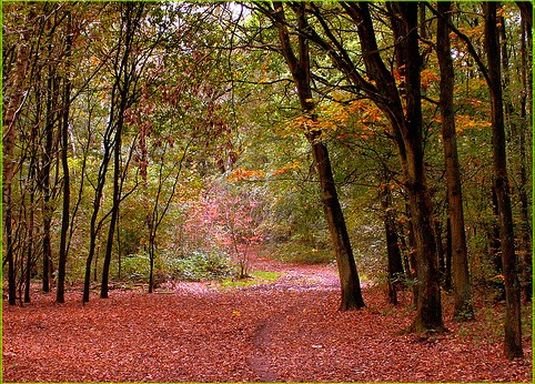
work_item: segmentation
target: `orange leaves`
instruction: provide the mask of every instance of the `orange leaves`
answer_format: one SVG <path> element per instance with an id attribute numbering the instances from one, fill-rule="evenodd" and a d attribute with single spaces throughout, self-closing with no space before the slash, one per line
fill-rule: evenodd
<path id="1" fill-rule="evenodd" d="M 261 170 L 253 170 L 242 168 L 238 168 L 234 170 L 233 170 L 227 179 L 230 181 L 241 181 L 246 180 L 261 179 L 265 178 L 265 172 Z"/>
<path id="2" fill-rule="evenodd" d="M 491 127 L 491 122 L 484 120 L 478 120 L 471 116 L 467 115 L 457 114 L 455 118 L 456 129 L 457 133 L 462 133 L 466 129 L 482 129 Z"/>
<path id="3" fill-rule="evenodd" d="M 273 176 L 277 176 L 281 175 L 286 174 L 294 170 L 298 170 L 301 165 L 302 164 L 298 161 L 293 161 L 293 162 L 286 164 L 280 168 L 277 169 L 273 171 L 271 175 Z"/>
<path id="4" fill-rule="evenodd" d="M 310 133 L 315 132 L 323 135 L 327 135 L 340 129 L 346 131 L 349 129 L 358 131 L 355 135 L 351 134 L 350 136 L 356 136 L 365 139 L 375 134 L 375 126 L 384 124 L 384 116 L 380 109 L 372 102 L 368 100 L 355 100 L 345 104 L 336 101 L 316 107 L 314 118 L 310 115 L 301 115 L 291 120 L 286 127 L 286 134 L 291 135 L 300 132 Z M 337 135 L 339 138 L 348 137 L 347 131 Z"/>
<path id="5" fill-rule="evenodd" d="M 440 81 L 440 77 L 438 73 L 434 70 L 428 69 L 424 69 L 421 73 L 421 85 L 424 90 L 426 90 L 432 83 L 436 83 Z"/>

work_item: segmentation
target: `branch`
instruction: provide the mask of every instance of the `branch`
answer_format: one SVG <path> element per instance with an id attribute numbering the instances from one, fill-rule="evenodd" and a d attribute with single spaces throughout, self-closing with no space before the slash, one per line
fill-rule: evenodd
<path id="1" fill-rule="evenodd" d="M 434 14 L 445 21 L 450 29 L 464 42 L 468 50 L 488 84 L 490 85 L 491 83 L 489 76 L 487 67 L 485 65 L 478 54 L 468 36 L 467 36 L 458 29 L 455 26 L 451 21 L 452 20 L 445 19 L 443 15 L 435 9 L 427 2 L 425 4 L 431 11 Z"/>

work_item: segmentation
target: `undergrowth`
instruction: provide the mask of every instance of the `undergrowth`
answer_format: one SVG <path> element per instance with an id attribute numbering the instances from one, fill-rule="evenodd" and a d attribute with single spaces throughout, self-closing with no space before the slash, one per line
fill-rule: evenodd
<path id="1" fill-rule="evenodd" d="M 234 278 L 228 278 L 221 281 L 220 284 L 221 287 L 230 289 L 233 288 L 243 288 L 258 285 L 270 283 L 276 281 L 281 276 L 281 272 L 267 271 L 253 271 L 249 277 L 240 279 Z"/>

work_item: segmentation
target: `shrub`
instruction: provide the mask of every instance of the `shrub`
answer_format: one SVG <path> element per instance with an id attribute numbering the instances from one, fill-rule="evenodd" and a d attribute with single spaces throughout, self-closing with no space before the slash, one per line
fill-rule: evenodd
<path id="1" fill-rule="evenodd" d="M 227 255 L 223 253 L 215 251 L 201 251 L 197 250 L 182 258 L 175 258 L 169 261 L 168 267 L 173 278 L 180 280 L 196 281 L 206 279 L 216 279 L 231 276 L 235 274 L 235 269 Z"/>
<path id="2" fill-rule="evenodd" d="M 148 277 L 150 268 L 148 255 L 144 254 L 132 254 L 122 259 L 122 274 L 126 280 L 137 282 L 146 281 Z"/>

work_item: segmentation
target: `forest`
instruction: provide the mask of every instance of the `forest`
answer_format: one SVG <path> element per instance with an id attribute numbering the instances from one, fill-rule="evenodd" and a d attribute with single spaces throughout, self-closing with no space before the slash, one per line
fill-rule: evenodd
<path id="1" fill-rule="evenodd" d="M 532 83 L 532 2 L 269 1 L 265 2 L 10 2 L 2 3 L 2 123 L 3 379 L 9 382 L 347 381 L 439 382 L 486 381 L 532 382 Z"/>

